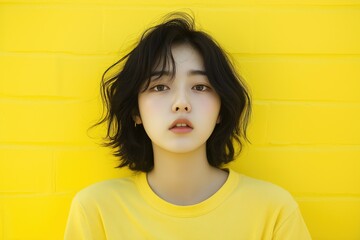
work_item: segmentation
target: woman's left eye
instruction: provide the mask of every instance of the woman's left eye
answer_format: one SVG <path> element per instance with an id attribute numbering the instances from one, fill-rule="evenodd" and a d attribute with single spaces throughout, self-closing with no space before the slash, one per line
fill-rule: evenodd
<path id="1" fill-rule="evenodd" d="M 199 91 L 204 91 L 209 89 L 210 88 L 204 85 L 197 85 L 193 87 L 194 90 Z"/>

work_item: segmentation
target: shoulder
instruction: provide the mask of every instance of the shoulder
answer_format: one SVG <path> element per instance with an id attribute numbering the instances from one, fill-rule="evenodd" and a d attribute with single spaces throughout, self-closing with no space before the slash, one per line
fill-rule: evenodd
<path id="1" fill-rule="evenodd" d="M 115 198 L 120 198 L 128 196 L 132 193 L 137 191 L 136 185 L 134 181 L 134 176 L 129 176 L 127 177 L 120 178 L 105 180 L 101 181 L 88 186 L 77 192 L 75 196 L 73 201 L 80 203 L 82 205 L 86 205 L 97 204 L 100 202 L 105 202 L 113 200 Z"/>
<path id="2" fill-rule="evenodd" d="M 275 222 L 271 223 L 275 229 L 279 228 L 283 223 L 292 218 L 292 216 L 296 216 L 299 211 L 299 205 L 288 191 L 282 187 L 268 181 L 257 179 L 237 172 L 239 180 L 233 199 L 239 204 L 246 206 L 247 210 L 260 219 L 275 219 Z"/>
<path id="3" fill-rule="evenodd" d="M 296 202 L 291 193 L 282 187 L 268 181 L 258 179 L 239 173 L 235 173 L 239 179 L 234 200 L 239 205 L 246 206 L 246 210 L 250 213 L 251 218 L 258 222 L 259 219 L 267 219 L 267 224 L 269 224 L 273 230 L 273 239 L 311 239 L 311 238 L 301 214 L 298 203 Z"/>
<path id="4" fill-rule="evenodd" d="M 280 186 L 275 184 L 268 181 L 263 180 L 251 177 L 244 174 L 235 172 L 239 178 L 239 182 L 237 190 L 245 197 L 250 201 L 260 204 L 274 207 L 279 206 L 287 206 L 290 208 L 294 209 L 298 207 L 297 203 L 289 191 Z"/>

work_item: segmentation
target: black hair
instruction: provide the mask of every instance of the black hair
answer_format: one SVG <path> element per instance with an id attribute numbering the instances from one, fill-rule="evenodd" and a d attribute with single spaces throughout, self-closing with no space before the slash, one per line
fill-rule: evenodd
<path id="1" fill-rule="evenodd" d="M 199 52 L 203 59 L 206 74 L 210 83 L 220 97 L 221 101 L 220 113 L 221 123 L 216 125 L 206 144 L 206 152 L 208 161 L 211 166 L 219 167 L 233 160 L 236 155 L 233 144 L 234 140 L 239 146 L 239 154 L 243 145 L 243 140 L 247 140 L 246 131 L 251 111 L 251 101 L 250 96 L 244 84 L 224 50 L 219 45 L 213 38 L 203 31 L 195 30 L 194 19 L 190 14 L 180 12 L 168 14 L 162 23 L 150 28 L 144 32 L 136 46 L 127 54 L 106 70 L 102 77 L 101 88 L 101 96 L 108 113 L 95 126 L 107 121 L 107 132 L 102 145 L 107 147 L 111 146 L 114 150 L 113 155 L 120 158 L 120 163 L 117 167 L 128 167 L 132 170 L 137 171 L 148 172 L 152 170 L 154 166 L 152 143 L 145 131 L 143 125 L 135 125 L 133 116 L 139 115 L 138 102 L 138 94 L 142 91 L 144 84 L 148 87 L 151 74 L 155 67 L 162 66 L 163 73 L 167 63 L 172 62 L 172 67 L 175 68 L 174 60 L 170 48 L 175 44 L 187 43 Z M 106 77 L 116 67 L 121 67 L 114 76 Z"/>

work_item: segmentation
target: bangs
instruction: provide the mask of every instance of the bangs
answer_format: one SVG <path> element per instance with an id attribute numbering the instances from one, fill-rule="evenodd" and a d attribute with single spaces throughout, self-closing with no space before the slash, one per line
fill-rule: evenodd
<path id="1" fill-rule="evenodd" d="M 159 79 L 165 75 L 168 75 L 172 81 L 176 72 L 175 62 L 172 53 L 172 46 L 179 44 L 191 43 L 194 25 L 193 19 L 187 15 L 179 14 L 180 18 L 176 18 L 169 21 L 164 24 L 160 24 L 145 31 L 141 37 L 140 41 L 135 51 L 137 56 L 136 58 L 138 62 L 136 67 L 140 78 L 137 79 L 140 87 L 138 92 L 143 92 L 148 88 L 151 81 Z M 176 17 L 175 13 L 172 17 Z"/>
<path id="2" fill-rule="evenodd" d="M 147 73 L 141 88 L 140 88 L 142 93 L 143 92 L 147 90 L 149 86 L 152 81 L 156 81 L 164 76 L 168 76 L 170 81 L 173 81 L 176 74 L 176 66 L 174 58 L 172 54 L 172 46 L 175 45 L 170 42 L 170 43 L 165 44 L 161 47 L 160 45 L 159 48 L 160 48 L 156 56 L 152 57 L 150 55 L 148 59 L 149 61 L 148 66 L 150 66 L 148 73 Z"/>

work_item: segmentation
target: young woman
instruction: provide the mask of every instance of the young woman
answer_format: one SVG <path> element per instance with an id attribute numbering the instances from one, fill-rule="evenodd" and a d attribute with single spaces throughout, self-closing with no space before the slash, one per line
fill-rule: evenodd
<path id="1" fill-rule="evenodd" d="M 103 94 L 108 111 L 102 122 L 108 120 L 107 145 L 116 149 L 115 155 L 121 159 L 119 167 L 128 167 L 135 173 L 130 177 L 108 180 L 90 186 L 78 193 L 73 200 L 65 233 L 65 239 L 73 240 L 82 239 L 240 239 L 280 239 L 303 240 L 311 239 L 297 204 L 287 191 L 273 184 L 247 177 L 223 166 L 233 160 L 236 155 L 233 144 L 238 142 L 240 150 L 246 135 L 246 128 L 250 110 L 250 98 L 245 88 L 226 55 L 215 41 L 205 33 L 194 29 L 192 18 L 186 14 L 175 14 L 162 23 L 146 31 L 135 48 L 112 67 L 122 63 L 122 70 L 102 84 Z"/>

